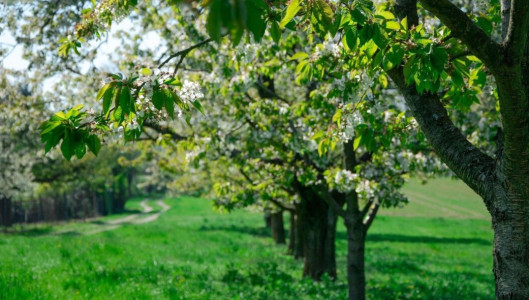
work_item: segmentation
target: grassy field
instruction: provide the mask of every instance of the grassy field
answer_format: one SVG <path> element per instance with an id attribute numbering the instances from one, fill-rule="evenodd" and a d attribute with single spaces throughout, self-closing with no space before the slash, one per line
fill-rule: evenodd
<path id="1" fill-rule="evenodd" d="M 223 215 L 213 212 L 208 201 L 189 197 L 163 200 L 172 208 L 151 223 L 125 224 L 112 230 L 89 234 L 96 226 L 105 226 L 105 219 L 95 222 L 71 224 L 54 227 L 40 227 L 22 234 L 0 236 L 0 299 L 289 299 L 344 299 L 346 295 L 345 272 L 346 239 L 343 226 L 339 227 L 337 246 L 339 280 L 332 282 L 326 279 L 319 283 L 300 279 L 301 263 L 286 255 L 286 247 L 273 245 L 260 215 L 244 212 Z M 404 208 L 383 211 L 369 231 L 366 262 L 369 299 L 493 299 L 494 287 L 492 269 L 492 232 L 483 203 L 461 183 L 441 178 L 425 186 L 413 181 L 405 189 L 412 202 Z M 126 204 L 129 209 L 140 210 L 140 198 Z M 154 214 L 162 208 L 153 201 L 149 201 Z"/>

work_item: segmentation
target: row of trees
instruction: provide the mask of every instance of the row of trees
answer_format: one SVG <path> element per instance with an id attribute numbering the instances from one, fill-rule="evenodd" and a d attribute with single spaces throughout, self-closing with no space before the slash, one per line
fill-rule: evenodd
<path id="1" fill-rule="evenodd" d="M 0 119 L 0 200 L 0 225 L 6 228 L 13 224 L 46 221 L 55 221 L 104 215 L 123 211 L 125 203 L 133 195 L 153 189 L 148 187 L 137 187 L 137 175 L 150 176 L 153 172 L 144 172 L 144 167 L 156 166 L 156 162 L 146 162 L 144 151 L 140 148 L 131 145 L 125 146 L 116 144 L 106 147 L 100 157 L 90 156 L 70 164 L 63 159 L 57 151 L 45 156 L 40 141 L 38 124 L 45 120 L 50 111 L 48 105 L 54 104 L 42 91 L 35 77 L 19 72 L 2 69 L 0 81 L 0 108 L 2 112 Z M 153 187 L 163 186 L 166 182 Z"/>
<path id="2" fill-rule="evenodd" d="M 65 114 L 58 114 L 42 127 L 43 138 L 49 148 L 60 144 L 63 155 L 82 157 L 87 150 L 98 153 L 100 133 L 122 126 L 126 139 L 151 139 L 154 132 L 161 133 L 160 143 L 170 145 L 178 141 L 176 148 L 163 151 L 167 169 L 185 171 L 185 182 L 195 177 L 214 184 L 218 197 L 217 206 L 229 209 L 242 206 L 256 206 L 266 209 L 291 209 L 298 223 L 305 259 L 305 274 L 316 278 L 324 272 L 333 273 L 333 260 L 321 253 L 331 253 L 336 217 L 343 217 L 348 231 L 348 263 L 349 295 L 351 299 L 364 299 L 363 251 L 366 232 L 380 206 L 395 206 L 406 201 L 398 192 L 404 177 L 416 172 L 445 171 L 431 155 L 434 151 L 448 167 L 482 197 L 491 215 L 494 231 L 494 270 L 496 281 L 496 294 L 499 299 L 523 299 L 529 297 L 529 240 L 527 170 L 527 73 L 529 11 L 527 1 L 503 0 L 489 3 L 401 0 L 376 4 L 369 1 L 273 1 L 215 0 L 202 2 L 149 4 L 115 0 L 89 4 L 79 2 L 77 9 L 67 2 L 46 8 L 57 13 L 68 6 L 78 20 L 74 34 L 67 35 L 68 21 L 53 29 L 63 32 L 59 54 L 68 58 L 53 57 L 58 67 L 63 60 L 88 59 L 98 51 L 83 41 L 104 34 L 114 21 L 129 15 L 138 22 L 138 35 L 127 32 L 121 36 L 130 37 L 116 52 L 124 54 L 118 69 L 127 75 L 112 74 L 97 96 L 102 102 L 102 113 L 90 114 L 78 107 Z M 148 31 L 156 31 L 162 40 L 159 50 L 142 48 L 142 39 Z M 172 121 L 168 117 L 182 117 L 191 127 Z M 191 118 L 193 107 L 207 116 Z M 190 161 L 195 168 L 179 164 Z M 188 152 L 183 159 L 175 154 Z"/>

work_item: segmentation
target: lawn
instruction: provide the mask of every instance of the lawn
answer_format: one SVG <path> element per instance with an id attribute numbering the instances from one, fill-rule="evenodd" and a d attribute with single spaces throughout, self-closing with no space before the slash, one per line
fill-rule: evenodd
<path id="1" fill-rule="evenodd" d="M 125 224 L 112 230 L 86 235 L 101 224 L 92 222 L 65 225 L 44 230 L 39 228 L 26 234 L 0 236 L 0 299 L 342 299 L 346 298 L 345 267 L 346 240 L 343 225 L 339 227 L 337 246 L 339 278 L 335 283 L 325 279 L 320 284 L 300 279 L 301 263 L 286 255 L 286 247 L 274 245 L 265 228 L 261 215 L 242 211 L 230 214 L 218 214 L 212 211 L 209 201 L 190 197 L 164 199 L 171 209 L 152 222 L 139 224 Z M 375 221 L 368 237 L 366 264 L 368 284 L 367 289 L 369 299 L 492 299 L 494 294 L 492 267 L 492 231 L 484 208 L 479 199 L 460 182 L 440 178 L 424 186 L 412 180 L 405 188 L 412 202 L 403 208 L 384 211 Z M 127 204 L 128 209 L 140 210 L 140 198 Z M 156 211 L 162 209 L 151 200 L 150 205 Z"/>

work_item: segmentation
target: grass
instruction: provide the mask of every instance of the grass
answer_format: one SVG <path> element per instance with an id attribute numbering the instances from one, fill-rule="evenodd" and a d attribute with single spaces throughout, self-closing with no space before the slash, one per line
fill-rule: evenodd
<path id="1" fill-rule="evenodd" d="M 52 229 L 53 233 L 62 230 L 65 234 L 50 235 L 49 231 L 27 235 L 12 235 L 0 236 L 0 299 L 344 299 L 346 295 L 345 268 L 346 241 L 344 228 L 340 224 L 337 242 L 339 278 L 335 283 L 325 278 L 320 284 L 300 279 L 302 263 L 285 254 L 285 247 L 274 245 L 269 237 L 261 215 L 238 211 L 229 215 L 212 212 L 208 201 L 189 197 L 165 200 L 172 208 L 153 222 L 135 225 L 131 224 L 93 235 L 84 235 L 86 227 L 94 224 L 69 224 L 68 232 L 61 227 Z M 460 183 L 442 179 L 433 181 L 425 187 L 413 181 L 405 189 L 412 201 L 406 208 L 388 210 L 378 217 L 369 233 L 366 260 L 368 298 L 374 299 L 493 299 L 494 287 L 492 269 L 492 233 L 483 208 L 478 199 Z M 435 201 L 450 212 L 425 205 L 428 201 Z M 127 204 L 128 209 L 138 209 L 140 198 Z"/>

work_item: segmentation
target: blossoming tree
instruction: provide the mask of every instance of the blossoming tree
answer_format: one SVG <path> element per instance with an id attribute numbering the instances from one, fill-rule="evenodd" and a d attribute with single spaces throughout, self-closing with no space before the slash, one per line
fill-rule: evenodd
<path id="1" fill-rule="evenodd" d="M 206 28 L 211 39 L 221 42 L 227 33 L 234 44 L 240 43 L 247 29 L 256 41 L 260 41 L 267 30 L 275 41 L 282 39 L 282 32 L 290 30 L 307 34 L 308 38 L 335 38 L 341 42 L 349 59 L 344 62 L 350 70 L 363 70 L 370 74 L 378 71 L 388 76 L 399 90 L 435 151 L 454 173 L 482 197 L 491 215 L 495 234 L 494 245 L 494 270 L 496 281 L 496 296 L 501 299 L 524 299 L 529 297 L 528 231 L 529 223 L 527 170 L 528 116 L 527 88 L 529 7 L 526 1 L 502 0 L 480 8 L 467 4 L 455 4 L 447 0 L 399 0 L 394 3 L 373 3 L 369 1 L 305 1 L 293 0 L 286 3 L 278 1 L 234 1 L 210 0 L 194 6 L 198 12 L 207 12 Z M 498 108 L 501 118 L 501 131 L 498 135 L 498 150 L 494 156 L 485 153 L 467 140 L 451 119 L 447 110 L 469 108 L 487 84 L 490 77 L 496 89 Z M 113 83 L 101 92 L 98 98 L 106 97 L 107 108 L 96 123 L 105 123 L 109 115 L 111 122 L 130 122 L 135 109 L 136 94 L 146 94 L 141 84 L 135 84 L 133 80 L 115 76 Z M 97 36 L 116 15 L 126 15 L 136 3 L 132 1 L 106 1 L 97 5 L 96 9 L 86 13 L 85 20 L 77 26 L 76 37 L 65 40 L 61 48 L 62 53 L 76 51 L 80 44 L 79 37 Z M 74 111 L 65 118 L 48 123 L 45 128 L 58 128 L 55 132 L 45 137 L 51 147 L 62 141 L 66 148 L 65 154 L 68 158 L 73 152 L 82 157 L 81 144 L 89 146 L 97 141 L 89 132 L 84 132 L 76 118 L 83 115 Z M 305 54 L 293 55 L 298 61 L 297 70 L 299 81 L 319 79 L 332 72 L 334 65 Z M 178 98 L 170 86 L 180 82 L 171 78 L 154 84 L 152 102 L 157 110 L 164 108 L 170 111 L 174 101 L 186 113 L 190 105 Z M 355 203 L 354 193 L 348 193 L 346 209 L 350 226 L 361 226 L 361 210 Z M 369 132 L 355 129 L 355 139 L 345 144 L 345 152 L 352 152 L 355 142 L 369 141 Z M 353 155 L 346 155 L 344 169 L 352 172 L 356 164 Z M 333 139 L 324 135 L 320 141 L 320 148 L 333 147 Z M 363 299 L 363 291 L 357 287 L 349 291 L 352 299 Z M 362 236 L 350 237 L 351 243 L 358 243 Z M 181 60 L 186 51 L 174 54 Z M 71 125 L 64 125 L 64 119 L 72 120 Z M 129 135 L 138 135 L 133 129 Z M 114 103 L 110 116 L 110 103 Z M 157 116 L 149 111 L 148 116 Z"/>

